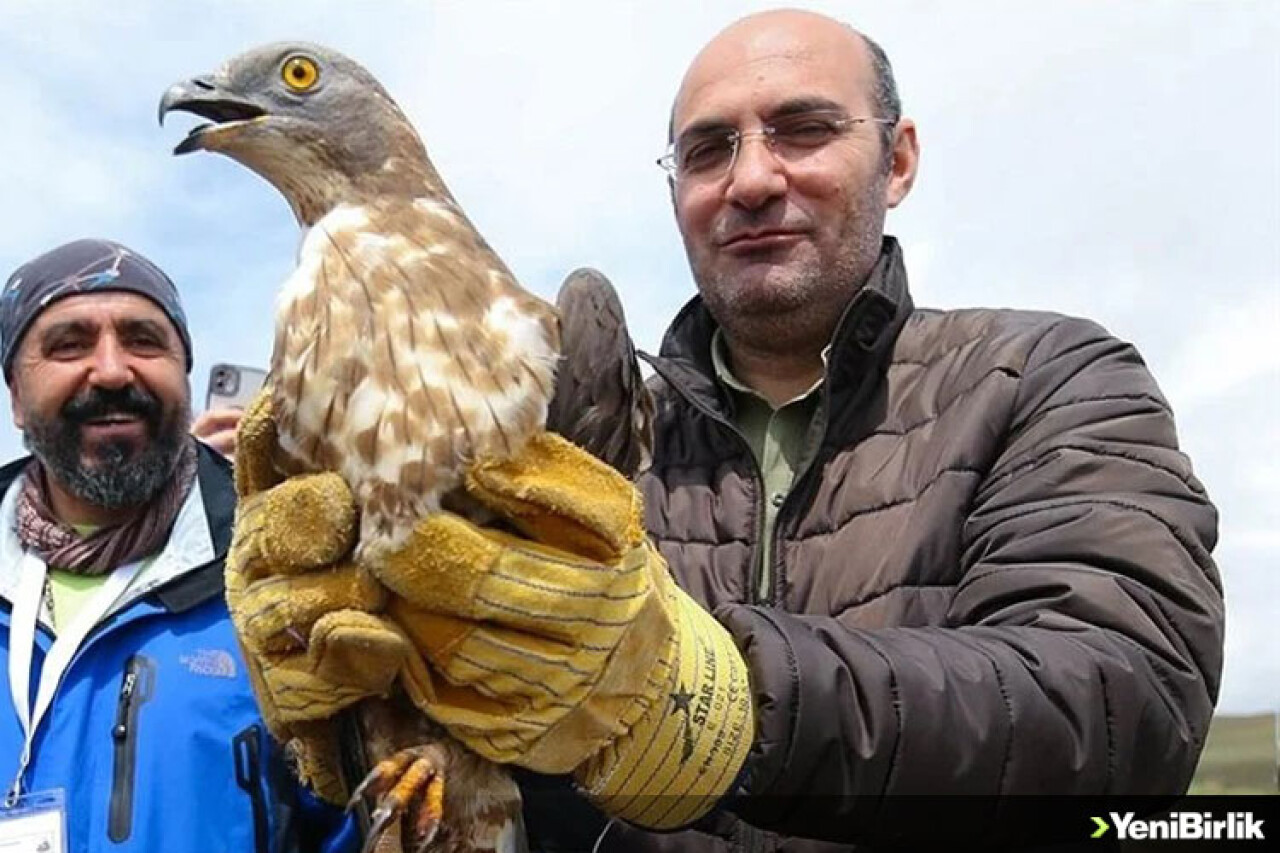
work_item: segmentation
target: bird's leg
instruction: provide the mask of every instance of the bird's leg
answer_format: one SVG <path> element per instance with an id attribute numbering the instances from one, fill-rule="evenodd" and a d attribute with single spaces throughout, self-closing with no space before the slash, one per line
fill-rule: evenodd
<path id="1" fill-rule="evenodd" d="M 419 839 L 416 853 L 425 853 L 439 829 L 444 807 L 444 778 L 442 774 L 436 773 L 427 783 L 418 811 L 415 827 L 415 838 Z"/>
<path id="2" fill-rule="evenodd" d="M 377 764 L 355 790 L 348 805 L 352 808 L 363 796 L 372 795 L 378 798 L 362 853 L 374 853 L 379 840 L 393 822 L 408 813 L 417 815 L 413 821 L 412 850 L 425 851 L 436 837 L 442 819 L 447 758 L 443 751 L 431 744 L 401 750 Z"/>

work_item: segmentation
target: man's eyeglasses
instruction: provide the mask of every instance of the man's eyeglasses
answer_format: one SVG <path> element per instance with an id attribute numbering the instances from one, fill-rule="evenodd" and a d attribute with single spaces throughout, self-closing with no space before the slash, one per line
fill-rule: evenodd
<path id="1" fill-rule="evenodd" d="M 751 138 L 761 138 L 775 156 L 789 163 L 795 163 L 832 142 L 856 124 L 871 123 L 888 126 L 895 124 L 894 120 L 872 117 L 848 117 L 835 113 L 802 113 L 778 118 L 757 131 L 744 132 L 734 129 L 721 129 L 689 133 L 669 145 L 667 152 L 655 162 L 676 180 L 717 181 L 731 171 L 743 142 Z"/>

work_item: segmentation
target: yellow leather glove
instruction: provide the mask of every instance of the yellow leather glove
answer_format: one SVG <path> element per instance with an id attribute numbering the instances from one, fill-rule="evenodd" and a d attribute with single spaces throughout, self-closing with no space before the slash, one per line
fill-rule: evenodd
<path id="1" fill-rule="evenodd" d="M 412 648 L 395 625 L 376 614 L 386 604 L 386 590 L 367 571 L 346 560 L 355 540 L 356 514 L 349 490 L 337 474 L 304 475 L 281 483 L 272 461 L 277 446 L 269 391 L 264 391 L 248 407 L 239 427 L 235 474 L 239 504 L 225 572 L 226 595 L 232 620 L 241 643 L 255 694 L 270 732 L 296 755 L 299 773 L 327 801 L 346 802 L 330 717 L 366 696 L 387 693 Z"/>
<path id="2" fill-rule="evenodd" d="M 746 665 L 725 629 L 678 587 L 643 532 L 639 494 L 620 474 L 558 436 L 543 432 L 512 460 L 475 464 L 465 484 L 470 496 L 520 531 L 520 536 L 477 525 L 445 511 L 419 522 L 405 547 L 371 570 L 394 593 L 387 610 L 427 659 L 434 678 L 407 685 L 412 699 L 469 747 L 493 761 L 518 764 L 543 773 L 572 772 L 591 798 L 612 814 L 656 830 L 683 826 L 703 815 L 735 780 L 755 735 Z"/>
<path id="3" fill-rule="evenodd" d="M 474 465 L 465 483 L 470 496 L 523 534 L 504 533 L 442 511 L 419 523 L 403 548 L 376 566 L 354 566 L 347 559 L 356 527 L 353 500 L 341 478 L 330 474 L 294 478 L 278 486 L 271 460 L 276 441 L 267 400 L 261 398 L 247 411 L 238 441 L 237 480 L 243 499 L 228 567 L 228 597 L 269 727 L 301 754 L 302 773 L 322 795 L 337 775 L 323 745 L 334 740 L 324 720 L 361 697 L 384 692 L 397 674 L 409 697 L 472 749 L 493 760 L 549 773 L 573 772 L 592 798 L 615 815 L 652 828 L 674 828 L 691 822 L 709 809 L 735 779 L 753 739 L 754 723 L 745 664 L 725 630 L 674 584 L 663 561 L 644 538 L 639 497 L 631 483 L 584 451 L 550 434 L 539 435 L 512 461 Z"/>

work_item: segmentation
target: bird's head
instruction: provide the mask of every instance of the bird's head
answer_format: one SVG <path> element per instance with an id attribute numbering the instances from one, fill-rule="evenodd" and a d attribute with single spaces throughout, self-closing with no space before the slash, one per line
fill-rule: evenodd
<path id="1" fill-rule="evenodd" d="M 158 108 L 161 123 L 170 111 L 187 111 L 210 121 L 194 127 L 175 149 L 175 155 L 204 150 L 225 154 L 260 174 L 283 194 L 302 224 L 311 225 L 335 205 L 394 194 L 421 194 L 424 189 L 446 192 L 411 124 L 378 82 L 365 68 L 334 50 L 303 42 L 280 42 L 255 48 L 226 61 L 219 70 L 174 84 L 164 94 Z"/>

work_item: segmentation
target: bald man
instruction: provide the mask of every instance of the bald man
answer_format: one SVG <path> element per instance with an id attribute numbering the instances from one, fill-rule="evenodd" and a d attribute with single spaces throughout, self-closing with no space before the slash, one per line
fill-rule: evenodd
<path id="1" fill-rule="evenodd" d="M 886 212 L 906 200 L 916 176 L 920 151 L 914 122 L 902 116 L 890 64 L 877 44 L 842 23 L 807 12 L 775 11 L 748 17 L 723 30 L 694 59 L 675 98 L 664 168 L 698 294 L 676 317 L 653 364 L 659 408 L 654 466 L 644 482 L 647 527 L 678 580 L 729 629 L 748 662 L 756 715 L 755 744 L 728 798 L 695 828 L 662 837 L 621 822 L 531 821 L 536 846 L 553 851 L 567 830 L 590 826 L 599 850 L 846 850 L 862 844 L 1031 845 L 1051 840 L 1062 827 L 1052 817 L 1013 821 L 1002 794 L 1181 794 L 1192 776 L 1217 694 L 1222 661 L 1223 598 L 1213 559 L 1217 514 L 1177 444 L 1170 409 L 1134 349 L 1091 322 L 1045 313 L 973 309 L 947 312 L 914 308 L 900 246 L 884 232 Z M 911 794 L 992 795 L 941 813 L 939 801 L 896 797 Z M 1070 823 L 1065 836 L 1084 839 L 1080 826 Z"/>

